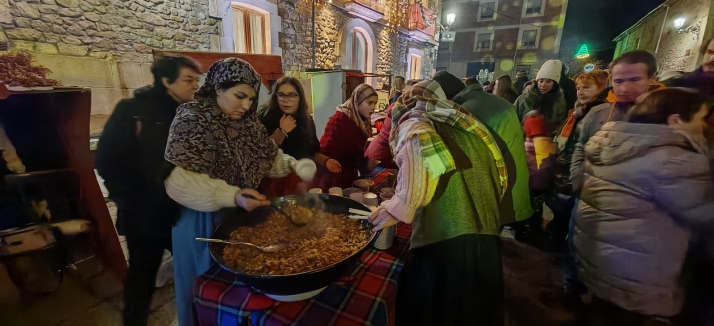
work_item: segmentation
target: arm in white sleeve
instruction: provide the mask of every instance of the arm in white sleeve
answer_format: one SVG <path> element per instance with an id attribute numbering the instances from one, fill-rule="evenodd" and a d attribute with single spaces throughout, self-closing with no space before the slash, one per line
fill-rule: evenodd
<path id="1" fill-rule="evenodd" d="M 235 197 L 240 188 L 228 184 L 223 180 L 215 179 L 211 178 L 206 174 L 191 172 L 177 166 L 165 181 L 166 191 L 170 198 L 182 205 L 197 211 L 206 212 L 213 212 L 226 207 L 236 207 Z"/>
<path id="2" fill-rule="evenodd" d="M 282 149 L 278 149 L 278 153 L 274 160 L 270 170 L 267 175 L 267 177 L 272 178 L 280 178 L 284 177 L 293 172 L 293 166 L 297 160 L 291 156 L 283 153 Z"/>
<path id="3" fill-rule="evenodd" d="M 410 137 L 395 156 L 399 167 L 398 177 L 395 195 L 393 198 L 382 203 L 382 206 L 393 216 L 400 221 L 411 224 L 418 209 L 427 205 L 431 200 L 435 192 L 438 181 L 438 177 L 434 177 L 427 169 L 421 156 L 418 151 L 419 143 L 418 137 Z"/>

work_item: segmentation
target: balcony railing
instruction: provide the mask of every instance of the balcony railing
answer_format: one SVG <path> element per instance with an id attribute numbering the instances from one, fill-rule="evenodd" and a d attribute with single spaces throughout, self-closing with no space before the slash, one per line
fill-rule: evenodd
<path id="1" fill-rule="evenodd" d="M 421 41 L 427 41 L 434 38 L 435 32 L 435 15 L 433 11 L 423 6 L 418 3 L 410 4 L 408 19 L 408 28 L 410 36 Z"/>
<path id="2" fill-rule="evenodd" d="M 384 17 L 385 9 L 383 4 L 376 0 L 351 0 L 345 3 L 345 9 L 350 13 L 356 16 L 372 22 L 376 22 Z"/>

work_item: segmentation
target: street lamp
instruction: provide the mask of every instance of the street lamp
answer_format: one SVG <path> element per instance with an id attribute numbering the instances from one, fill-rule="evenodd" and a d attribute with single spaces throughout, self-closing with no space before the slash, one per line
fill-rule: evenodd
<path id="1" fill-rule="evenodd" d="M 453 24 L 455 20 L 455 16 L 457 16 L 453 13 L 449 13 L 448 15 L 447 13 L 447 26 L 449 26 L 449 27 Z"/>

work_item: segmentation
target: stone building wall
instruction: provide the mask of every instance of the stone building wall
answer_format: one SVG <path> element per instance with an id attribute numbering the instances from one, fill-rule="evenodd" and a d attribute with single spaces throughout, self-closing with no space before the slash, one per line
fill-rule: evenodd
<path id="1" fill-rule="evenodd" d="M 208 0 L 0 0 L 0 6 L 9 8 L 12 20 L 2 19 L 0 24 L 11 43 L 11 50 L 26 50 L 34 53 L 38 62 L 52 70 L 52 77 L 69 86 L 92 87 L 92 114 L 109 114 L 120 99 L 129 96 L 133 89 L 149 84 L 152 80 L 149 68 L 153 59 L 151 53 L 153 49 L 209 51 L 217 46 L 219 22 L 208 17 Z"/>
<path id="2" fill-rule="evenodd" d="M 69 86 L 92 87 L 92 114 L 109 114 L 120 99 L 131 96 L 133 90 L 151 83 L 150 65 L 153 61 L 151 49 L 232 52 L 232 22 L 228 14 L 231 1 L 255 5 L 261 1 L 243 0 L 0 0 L 0 26 L 11 42 L 10 51 L 20 49 L 33 52 L 38 62 L 52 70 L 52 77 Z M 317 0 L 315 9 L 316 27 L 315 68 L 331 68 L 347 60 L 340 46 L 349 30 L 356 23 L 370 34 L 372 49 L 372 62 L 366 72 L 407 76 L 407 56 L 410 48 L 422 51 L 422 77 L 432 76 L 435 57 L 433 44 L 413 42 L 403 29 L 398 32 L 385 27 L 386 22 L 367 22 L 351 15 L 344 8 L 343 0 L 333 0 L 332 4 Z M 277 5 L 277 15 L 271 14 L 271 32 L 278 41 L 272 44 L 275 56 L 281 54 L 285 73 L 305 80 L 308 75 L 301 73 L 312 66 L 312 2 L 304 0 L 266 0 L 273 6 Z M 379 87 L 387 78 L 368 80 Z M 399 0 L 406 7 L 406 0 Z"/>
<path id="3" fill-rule="evenodd" d="M 280 45 L 283 49 L 283 70 L 299 76 L 296 72 L 302 71 L 312 66 L 312 36 L 311 3 L 300 0 L 285 0 L 278 3 L 280 16 L 282 17 L 283 29 L 280 40 Z M 330 69 L 341 60 L 339 47 L 346 25 L 355 18 L 339 7 L 341 4 L 335 1 L 333 5 L 325 3 L 316 3 L 315 34 L 316 38 L 315 67 L 320 68 Z M 376 65 L 374 70 L 369 72 L 381 74 L 391 72 L 395 75 L 406 75 L 407 46 L 420 48 L 425 54 L 434 52 L 435 46 L 427 43 L 423 44 L 411 41 L 407 35 L 402 32 L 396 32 L 379 23 L 365 22 L 375 37 L 374 42 L 376 49 Z M 424 57 L 422 72 L 424 76 L 431 76 L 433 72 L 434 57 L 433 53 L 431 58 Z M 379 86 L 385 79 L 378 79 L 375 86 Z"/>
<path id="4" fill-rule="evenodd" d="M 90 56 L 98 58 L 116 57 L 130 61 L 151 62 L 151 49 L 175 49 L 208 51 L 211 46 L 211 35 L 218 35 L 217 21 L 207 17 L 207 0 L 133 0 L 129 1 L 115 0 L 12 0 L 9 4 L 14 24 L 4 26 L 8 38 L 12 40 L 14 47 L 46 54 L 58 54 L 74 56 Z"/>
<path id="5" fill-rule="evenodd" d="M 625 52 L 632 51 L 637 49 L 650 51 L 657 56 L 660 71 L 690 71 L 696 69 L 702 59 L 699 49 L 703 41 L 709 39 L 714 33 L 714 20 L 709 16 L 714 10 L 714 0 L 669 0 L 663 6 L 648 15 L 637 24 L 631 27 L 616 38 L 617 46 L 615 58 Z M 698 25 L 700 29 L 699 35 L 692 33 L 678 33 L 674 27 L 674 21 L 678 18 L 686 18 L 684 28 L 694 25 Z M 668 12 L 665 6 L 669 6 Z M 659 48 L 656 47 L 659 41 Z"/>

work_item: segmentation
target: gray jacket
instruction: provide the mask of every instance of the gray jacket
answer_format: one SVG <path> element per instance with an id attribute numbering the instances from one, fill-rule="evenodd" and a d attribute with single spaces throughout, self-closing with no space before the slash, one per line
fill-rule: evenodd
<path id="1" fill-rule="evenodd" d="M 598 132 L 604 124 L 610 121 L 624 121 L 629 106 L 620 104 L 613 107 L 613 103 L 606 103 L 593 107 L 580 122 L 577 126 L 579 130 L 578 138 L 571 161 L 570 176 L 573 192 L 577 193 L 580 189 L 582 185 L 582 165 L 585 159 L 585 146 L 592 136 Z M 612 110 L 612 115 L 609 114 Z"/>
<path id="2" fill-rule="evenodd" d="M 584 183 L 574 222 L 574 243 L 580 278 L 594 295 L 628 310 L 647 315 L 674 316 L 681 311 L 684 295 L 679 281 L 692 230 L 701 231 L 712 229 L 714 202 L 711 176 L 704 147 L 664 125 L 639 124 L 612 122 L 605 125 L 585 146 Z"/>

